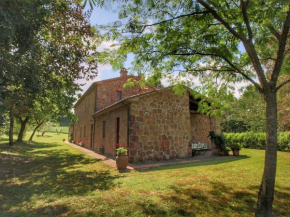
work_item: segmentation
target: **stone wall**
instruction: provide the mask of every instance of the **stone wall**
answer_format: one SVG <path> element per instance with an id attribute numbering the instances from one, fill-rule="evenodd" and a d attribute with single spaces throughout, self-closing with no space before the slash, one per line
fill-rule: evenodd
<path id="1" fill-rule="evenodd" d="M 97 148 L 92 146 L 91 139 L 91 135 L 94 130 L 91 126 L 94 124 L 92 116 L 96 111 L 113 104 L 117 101 L 117 91 L 122 91 L 122 99 L 124 99 L 142 92 L 146 92 L 151 91 L 156 89 L 152 87 L 147 87 L 141 90 L 140 86 L 136 85 L 131 88 L 123 88 L 122 86 L 126 83 L 129 78 L 140 79 L 140 77 L 136 76 L 128 76 L 127 77 L 125 73 L 122 77 L 115 78 L 102 81 L 94 83 L 92 85 L 86 93 L 84 97 L 76 104 L 75 109 L 75 114 L 78 118 L 78 121 L 74 125 L 74 142 L 78 144 L 81 140 L 84 143 L 86 148 Z M 96 93 L 97 95 L 97 104 L 96 101 Z M 94 106 L 96 102 L 97 106 Z"/>
<path id="2" fill-rule="evenodd" d="M 133 78 L 139 81 L 140 77 L 132 76 L 124 76 L 116 79 L 111 79 L 106 81 L 98 82 L 97 85 L 97 110 L 100 110 L 108 106 L 117 102 L 117 91 L 121 91 L 122 93 L 122 99 L 124 99 L 137 94 L 154 90 L 156 88 L 150 87 L 146 87 L 146 89 L 141 89 L 141 88 L 137 83 L 134 87 L 128 88 L 123 88 L 123 86 L 127 81 L 129 78 Z"/>
<path id="3" fill-rule="evenodd" d="M 91 90 L 86 96 L 75 108 L 75 115 L 78 117 L 78 121 L 74 124 L 74 141 L 75 143 L 79 143 L 81 141 L 84 143 L 86 148 L 92 148 L 91 145 L 91 133 L 93 133 L 91 129 L 91 125 L 93 125 L 93 120 L 92 115 L 94 112 L 95 93 L 95 89 L 93 87 Z"/>
<path id="4" fill-rule="evenodd" d="M 191 120 L 191 137 L 193 142 L 199 142 L 208 143 L 209 147 L 212 151 L 212 153 L 207 152 L 209 153 L 207 154 L 215 154 L 216 150 L 216 147 L 213 141 L 208 137 L 209 133 L 209 131 L 213 131 L 217 134 L 221 133 L 220 123 L 218 119 L 214 117 L 209 117 L 208 115 L 198 114 L 191 114 L 190 120 Z"/>
<path id="5" fill-rule="evenodd" d="M 193 142 L 200 142 L 207 143 L 210 145 L 210 149 L 212 149 L 211 139 L 208 136 L 211 129 L 210 124 L 210 119 L 208 115 L 198 114 L 192 114 L 190 115 L 191 127 L 191 138 Z"/>
<path id="6" fill-rule="evenodd" d="M 210 117 L 210 127 L 211 131 L 213 131 L 217 134 L 221 134 L 221 132 L 220 119 L 219 119 L 216 117 Z"/>
<path id="7" fill-rule="evenodd" d="M 127 122 L 128 124 L 127 106 L 122 106 L 122 107 L 115 109 L 114 110 L 104 114 L 96 117 L 95 121 L 95 142 L 94 149 L 97 151 L 99 147 L 104 147 L 105 153 L 105 154 L 113 156 L 115 156 L 116 152 L 116 146 L 117 118 L 120 118 L 120 123 L 119 144 L 121 145 L 125 145 L 126 148 L 127 146 Z M 103 138 L 103 121 L 106 121 L 106 134 L 105 138 Z"/>
<path id="8" fill-rule="evenodd" d="M 162 160 L 186 157 L 190 155 L 188 144 L 191 138 L 190 131 L 189 97 L 187 92 L 183 96 L 178 96 L 173 93 L 171 89 L 167 89 L 156 93 L 147 94 L 139 98 L 139 100 L 131 103 L 130 120 L 130 129 L 129 156 L 130 162 L 141 162 L 155 160 Z"/>

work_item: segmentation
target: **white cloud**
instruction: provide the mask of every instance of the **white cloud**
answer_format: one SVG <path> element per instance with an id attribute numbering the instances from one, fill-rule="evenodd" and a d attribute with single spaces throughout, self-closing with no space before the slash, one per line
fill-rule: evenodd
<path id="1" fill-rule="evenodd" d="M 100 64 L 98 64 L 98 70 L 100 74 L 100 71 L 105 70 L 112 70 L 112 66 L 109 64 L 104 64 L 106 65 Z"/>
<path id="2" fill-rule="evenodd" d="M 235 89 L 234 93 L 235 97 L 239 98 L 242 94 L 243 89 L 247 86 L 251 84 L 249 81 L 243 81 L 241 82 L 235 83 Z"/>
<path id="3" fill-rule="evenodd" d="M 177 74 L 173 74 L 166 78 L 161 79 L 161 83 L 166 87 L 171 85 L 175 83 L 177 82 L 175 81 L 184 81 L 186 82 L 188 86 L 192 88 L 192 87 L 201 85 L 201 83 L 198 77 L 188 74 L 184 75 L 186 76 L 181 76 Z"/>
<path id="4" fill-rule="evenodd" d="M 80 88 L 82 88 L 81 94 L 85 93 L 85 92 L 94 82 L 102 80 L 101 79 L 102 73 L 103 72 L 99 71 L 97 77 L 92 80 L 88 81 L 85 79 L 79 79 L 75 81 L 77 84 L 81 84 L 84 85 Z"/>
<path id="5" fill-rule="evenodd" d="M 102 52 L 106 49 L 114 49 L 118 48 L 118 46 L 112 47 L 110 46 L 114 44 L 118 44 L 118 42 L 116 41 L 104 41 L 97 47 L 97 51 L 100 52 Z"/>

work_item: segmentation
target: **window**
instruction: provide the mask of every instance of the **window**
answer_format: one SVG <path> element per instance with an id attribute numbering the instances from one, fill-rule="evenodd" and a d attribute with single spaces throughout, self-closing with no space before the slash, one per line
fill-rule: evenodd
<path id="1" fill-rule="evenodd" d="M 82 126 L 80 129 L 80 139 L 82 135 Z"/>
<path id="2" fill-rule="evenodd" d="M 117 101 L 121 100 L 122 98 L 122 91 L 117 91 Z"/>
<path id="3" fill-rule="evenodd" d="M 84 127 L 84 138 L 86 135 L 86 127 Z"/>
<path id="4" fill-rule="evenodd" d="M 103 121 L 103 131 L 102 138 L 106 138 L 106 121 Z"/>

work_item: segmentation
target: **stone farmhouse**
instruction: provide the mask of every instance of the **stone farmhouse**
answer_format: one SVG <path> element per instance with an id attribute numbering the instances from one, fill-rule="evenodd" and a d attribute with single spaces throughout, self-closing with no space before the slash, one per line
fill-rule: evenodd
<path id="1" fill-rule="evenodd" d="M 122 69 L 119 77 L 93 83 L 77 102 L 74 107 L 78 120 L 74 125 L 70 126 L 70 134 L 73 134 L 73 140 L 77 143 L 81 140 L 85 145 L 85 147 L 96 151 L 103 146 L 105 154 L 114 157 L 116 154 L 116 144 L 124 145 L 128 150 L 129 162 L 141 162 L 157 160 L 166 160 L 178 158 L 183 158 L 191 156 L 191 146 L 188 141 L 209 143 L 211 151 L 207 154 L 211 154 L 215 147 L 208 137 L 209 131 L 214 131 L 220 134 L 220 126 L 216 118 L 197 113 L 198 105 L 198 100 L 194 99 L 189 93 L 189 91 L 180 96 L 175 95 L 171 87 L 159 89 L 148 86 L 144 89 L 137 85 L 131 88 L 122 88 L 129 78 L 140 79 L 139 76 L 127 75 L 127 69 Z"/>

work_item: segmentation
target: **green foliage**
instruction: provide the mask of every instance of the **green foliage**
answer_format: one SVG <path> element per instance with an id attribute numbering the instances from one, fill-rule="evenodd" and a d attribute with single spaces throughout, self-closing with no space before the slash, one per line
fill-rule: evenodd
<path id="1" fill-rule="evenodd" d="M 49 121 L 45 123 L 40 126 L 37 130 L 37 131 L 42 133 L 43 135 L 47 132 L 51 132 L 52 131 L 52 127 L 56 126 L 55 125 L 55 123 L 49 122 Z"/>
<path id="2" fill-rule="evenodd" d="M 132 70 L 139 74 L 146 74 L 146 78 L 152 83 L 163 81 L 176 86 L 175 91 L 178 95 L 182 93 L 181 84 L 192 87 L 210 100 L 211 106 L 201 102 L 199 108 L 201 113 L 209 113 L 213 115 L 221 115 L 223 111 L 235 105 L 227 102 L 233 98 L 232 92 L 238 89 L 234 84 L 246 80 L 252 83 L 262 94 L 268 84 L 259 82 L 264 79 L 268 81 L 274 71 L 275 62 L 282 64 L 281 71 L 286 74 L 289 58 L 289 52 L 285 52 L 285 59 L 284 63 L 276 58 L 279 44 L 277 37 L 282 31 L 288 8 L 288 2 L 275 0 L 237 1 L 226 0 L 200 1 L 178 1 L 172 0 L 155 2 L 151 0 L 137 1 L 130 0 L 120 2 L 119 22 L 123 24 L 113 23 L 100 27 L 105 33 L 100 41 L 105 40 L 116 41 L 117 49 L 107 49 L 98 56 L 102 63 L 111 63 L 114 68 L 122 68 L 129 53 L 134 55 Z M 264 131 L 265 117 L 261 118 L 263 110 L 261 105 L 258 112 L 251 109 L 243 115 L 249 117 L 244 123 L 249 130 L 256 131 Z M 264 100 L 260 96 L 257 103 Z M 248 104 L 253 105 L 254 99 Z M 279 72 L 275 70 L 278 78 Z M 105 1 L 98 1 L 99 4 Z"/>
<path id="3" fill-rule="evenodd" d="M 228 151 L 228 150 L 226 146 L 226 141 L 223 135 L 219 135 L 214 133 L 214 131 L 210 131 L 209 134 L 210 137 L 214 142 L 219 151 Z"/>
<path id="4" fill-rule="evenodd" d="M 12 1 L 5 0 L 0 2 L 0 18 L 5 17 L 0 20 L 1 32 L 0 53 L 0 80 L 1 86 L 0 91 L 0 125 L 2 121 L 4 112 L 11 111 L 17 119 L 21 120 L 27 117 L 37 126 L 49 120 L 58 122 L 60 118 L 65 117 L 72 119 L 71 108 L 75 100 L 75 95 L 80 89 L 81 85 L 74 82 L 77 79 L 93 79 L 97 74 L 97 67 L 96 58 L 89 58 L 95 51 L 95 45 L 92 43 L 95 32 L 89 22 L 90 13 L 84 12 L 81 6 L 73 1 L 58 0 L 58 1 L 49 0 L 31 1 L 18 0 Z"/>
<path id="5" fill-rule="evenodd" d="M 264 100 L 260 94 L 256 91 L 254 85 L 250 85 L 245 88 L 240 98 L 236 99 L 235 97 L 230 104 L 230 109 L 223 113 L 223 119 L 222 126 L 223 132 L 243 132 L 247 131 L 258 132 L 265 132 L 265 113 L 266 105 Z"/>
<path id="6" fill-rule="evenodd" d="M 242 144 L 238 142 L 234 142 L 231 140 L 226 139 L 226 147 L 230 149 L 231 150 L 241 150 L 242 146 Z"/>
<path id="7" fill-rule="evenodd" d="M 7 135 L 8 137 L 9 133 L 9 123 L 5 123 L 1 128 L 0 126 L 0 135 Z M 18 135 L 18 134 L 20 131 L 21 125 L 19 121 L 17 120 L 15 120 L 14 124 L 14 128 L 13 135 Z M 24 133 L 24 137 L 29 129 L 25 128 L 23 135 Z"/>
<path id="8" fill-rule="evenodd" d="M 116 149 L 116 155 L 119 155 L 117 156 L 122 155 L 126 155 L 127 153 L 127 149 L 123 147 L 120 147 Z"/>
<path id="9" fill-rule="evenodd" d="M 245 148 L 261 149 L 265 149 L 266 145 L 266 134 L 264 133 L 245 132 L 243 133 L 225 133 L 226 143 L 228 147 L 234 146 L 238 144 Z M 278 133 L 278 150 L 283 151 L 290 152 L 290 133 L 289 131 L 287 132 L 282 132 Z"/>
<path id="10" fill-rule="evenodd" d="M 245 123 L 242 121 L 233 120 L 234 118 L 232 117 L 233 119 L 229 119 L 231 120 L 225 118 L 226 115 L 223 115 L 222 121 L 221 124 L 221 128 L 222 132 L 230 132 L 239 133 L 247 131 L 248 129 Z M 231 113 L 231 111 L 226 112 L 229 113 Z"/>
<path id="11" fill-rule="evenodd" d="M 279 131 L 290 131 L 290 88 L 290 82 L 289 84 L 284 86 L 278 93 L 277 97 L 278 101 L 278 127 Z M 290 79 L 290 75 L 286 76 L 287 75 L 282 75 L 284 76 L 281 76 L 279 82 L 284 82 L 288 80 L 286 79 Z"/>

